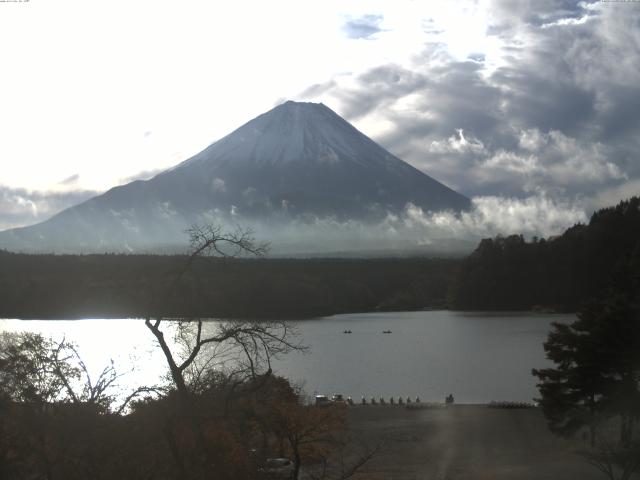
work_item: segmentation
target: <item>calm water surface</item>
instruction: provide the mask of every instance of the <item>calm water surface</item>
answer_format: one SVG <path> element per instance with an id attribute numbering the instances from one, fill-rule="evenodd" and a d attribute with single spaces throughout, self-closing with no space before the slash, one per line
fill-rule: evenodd
<path id="1" fill-rule="evenodd" d="M 311 348 L 307 354 L 293 353 L 274 363 L 274 369 L 280 374 L 302 384 L 308 393 L 341 393 L 355 397 L 420 396 L 422 400 L 441 401 L 447 393 L 453 393 L 459 403 L 478 403 L 496 400 L 531 401 L 537 394 L 531 368 L 548 365 L 542 346 L 552 321 L 567 322 L 574 320 L 574 315 L 547 315 L 524 313 L 473 313 L 442 311 L 351 314 L 301 321 L 297 323 L 301 341 Z M 119 383 L 124 390 L 143 384 L 154 384 L 165 372 L 164 359 L 143 321 L 138 319 L 106 320 L 44 321 L 0 320 L 0 331 L 33 331 L 58 339 L 64 337 L 77 343 L 85 362 L 92 371 L 98 373 L 112 358 L 119 372 L 128 372 Z M 383 334 L 382 330 L 391 330 L 392 334 Z M 342 333 L 346 328 L 351 334 Z"/>

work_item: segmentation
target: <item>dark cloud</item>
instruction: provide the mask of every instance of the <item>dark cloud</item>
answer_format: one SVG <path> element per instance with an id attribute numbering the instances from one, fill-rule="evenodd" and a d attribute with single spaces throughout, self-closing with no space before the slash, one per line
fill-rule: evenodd
<path id="1" fill-rule="evenodd" d="M 489 28 L 489 33 L 502 36 L 512 36 L 514 31 L 526 27 L 543 27 L 575 21 L 585 16 L 591 15 L 590 4 L 597 3 L 601 0 L 590 1 L 560 0 L 537 0 L 533 2 L 517 0 L 494 0 L 491 5 L 493 21 Z"/>
<path id="2" fill-rule="evenodd" d="M 540 65 L 529 66 L 518 65 L 513 67 L 504 67 L 494 74 L 491 80 L 501 86 L 502 113 L 513 123 L 524 128 L 541 127 L 547 130 L 559 130 L 565 133 L 575 134 L 589 127 L 594 124 L 596 93 L 576 85 L 561 72 L 556 71 L 553 77 L 548 76 L 549 70 L 540 70 Z"/>
<path id="3" fill-rule="evenodd" d="M 379 26 L 383 19 L 383 15 L 364 15 L 364 16 L 354 19 L 349 20 L 344 24 L 343 29 L 347 37 L 354 39 L 367 39 L 383 30 Z"/>
<path id="4" fill-rule="evenodd" d="M 59 184 L 64 185 L 71 185 L 76 184 L 79 180 L 80 176 L 79 174 L 75 174 L 66 178 L 60 182 L 59 183 Z"/>
<path id="5" fill-rule="evenodd" d="M 382 65 L 360 75 L 348 86 L 327 84 L 320 97 L 330 97 L 339 101 L 339 112 L 350 121 L 358 121 L 370 116 L 384 119 L 388 128 L 375 139 L 395 154 L 461 192 L 471 196 L 502 195 L 524 198 L 534 194 L 550 194 L 556 198 L 577 199 L 612 198 L 637 186 L 640 176 L 640 68 L 640 9 L 612 3 L 541 0 L 537 2 L 495 0 L 489 34 L 500 36 L 506 54 L 500 67 L 490 71 L 482 52 L 474 53 L 464 62 L 453 58 L 442 44 L 428 43 L 413 66 Z M 426 21 L 425 28 L 435 28 L 433 24 Z"/>
<path id="6" fill-rule="evenodd" d="M 8 187 L 0 185 L 0 230 L 29 225 L 44 221 L 59 212 L 67 208 L 80 203 L 98 194 L 94 191 L 78 190 L 59 192 L 31 191 L 25 189 Z"/>
<path id="7" fill-rule="evenodd" d="M 337 86 L 335 80 L 329 80 L 331 81 L 316 84 L 312 85 L 299 94 L 297 98 L 304 99 L 311 99 L 316 97 Z M 278 105 L 282 103 L 281 101 Z"/>
<path id="8" fill-rule="evenodd" d="M 609 91 L 607 95 L 609 105 L 599 113 L 603 119 L 598 137 L 604 140 L 614 141 L 618 139 L 624 140 L 636 135 L 640 130 L 640 88 L 631 86 L 617 86 Z"/>
<path id="9" fill-rule="evenodd" d="M 486 57 L 485 54 L 481 53 L 471 53 L 468 57 L 469 60 L 474 61 L 480 63 L 484 62 Z"/>
<path id="10" fill-rule="evenodd" d="M 353 121 L 369 113 L 387 103 L 396 101 L 400 98 L 424 87 L 428 81 L 425 76 L 396 65 L 387 65 L 375 68 L 363 74 L 356 79 L 357 85 L 355 89 L 341 90 L 335 89 L 334 94 L 341 100 L 344 107 L 341 113 L 346 119 Z"/>

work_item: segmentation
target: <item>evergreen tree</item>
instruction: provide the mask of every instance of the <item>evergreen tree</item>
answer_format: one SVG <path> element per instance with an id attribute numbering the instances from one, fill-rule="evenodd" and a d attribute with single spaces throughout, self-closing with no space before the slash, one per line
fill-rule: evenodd
<path id="1" fill-rule="evenodd" d="M 568 325 L 555 323 L 544 346 L 548 358 L 555 363 L 555 367 L 532 371 L 540 381 L 538 385 L 541 395 L 540 404 L 552 431 L 563 436 L 571 436 L 586 428 L 589 433 L 590 449 L 583 452 L 588 461 L 613 479 L 628 479 L 640 466 L 640 438 L 637 426 L 640 416 L 640 309 L 639 252 L 637 248 L 620 266 L 614 275 L 613 286 L 602 300 L 592 302 L 581 310 L 576 321 Z"/>

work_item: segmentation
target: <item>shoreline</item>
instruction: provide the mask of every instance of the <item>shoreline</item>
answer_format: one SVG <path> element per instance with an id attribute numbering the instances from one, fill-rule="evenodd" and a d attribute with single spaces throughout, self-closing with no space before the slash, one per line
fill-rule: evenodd
<path id="1" fill-rule="evenodd" d="M 276 316 L 272 315 L 266 316 L 256 316 L 252 317 L 244 316 L 219 315 L 201 316 L 186 315 L 182 316 L 173 314 L 161 318 L 165 321 L 180 320 L 188 319 L 209 321 L 228 320 L 250 320 L 265 321 L 274 320 L 300 322 L 312 320 L 327 319 L 337 316 L 368 314 L 376 314 L 387 315 L 423 312 L 439 312 L 444 311 L 462 314 L 498 316 L 503 315 L 538 315 L 543 316 L 574 315 L 578 312 L 571 311 L 558 311 L 531 309 L 527 310 L 475 310 L 444 308 L 423 308 L 421 309 L 397 310 L 369 310 L 336 312 L 325 315 L 299 316 Z M 0 316 L 0 320 L 17 321 L 80 321 L 103 320 L 144 320 L 146 316 L 124 315 L 117 315 L 74 315 L 49 317 L 44 315 L 37 316 L 7 317 Z M 151 316 L 152 319 L 158 316 Z"/>

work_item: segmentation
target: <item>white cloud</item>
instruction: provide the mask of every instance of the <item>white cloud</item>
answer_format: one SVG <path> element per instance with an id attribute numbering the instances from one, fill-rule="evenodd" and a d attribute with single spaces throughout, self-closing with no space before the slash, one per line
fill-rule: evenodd
<path id="1" fill-rule="evenodd" d="M 598 184 L 605 183 L 610 180 L 616 180 L 625 179 L 625 175 L 616 164 L 609 160 L 606 147 L 598 142 L 581 142 L 558 131 L 550 131 L 548 135 L 549 139 L 546 149 L 542 152 L 543 160 L 548 168 L 550 177 L 558 183 L 565 185 L 578 185 L 586 183 L 593 183 Z"/>
<path id="2" fill-rule="evenodd" d="M 224 180 L 217 177 L 213 179 L 211 186 L 212 191 L 217 193 L 221 193 L 226 192 L 226 184 Z"/>
<path id="3" fill-rule="evenodd" d="M 158 213 L 160 217 L 167 219 L 173 218 L 177 216 L 177 212 L 173 207 L 170 202 L 166 201 L 160 203 L 157 208 Z"/>
<path id="4" fill-rule="evenodd" d="M 531 155 L 525 156 L 519 155 L 513 152 L 509 152 L 502 150 L 500 150 L 489 158 L 482 165 L 490 170 L 494 169 L 519 174 L 530 174 L 540 169 L 536 156 Z"/>
<path id="5" fill-rule="evenodd" d="M 463 153 L 470 152 L 479 155 L 484 154 L 486 150 L 482 142 L 476 138 L 472 137 L 467 138 L 464 134 L 464 129 L 457 129 L 455 134 L 444 140 L 433 140 L 428 147 L 429 152 L 436 154 L 449 153 Z"/>
<path id="6" fill-rule="evenodd" d="M 541 188 L 566 197 L 572 191 L 592 191 L 611 182 L 626 179 L 626 175 L 616 164 L 609 160 L 610 150 L 600 142 L 586 142 L 554 130 L 544 133 L 537 129 L 520 131 L 519 144 L 521 150 L 509 151 L 502 149 L 490 153 L 488 157 L 478 163 L 474 176 L 478 184 L 497 185 L 501 184 L 517 186 L 524 192 L 532 192 Z"/>
<path id="7" fill-rule="evenodd" d="M 529 238 L 535 236 L 546 237 L 559 234 L 574 224 L 588 222 L 588 217 L 582 205 L 577 203 L 556 201 L 544 194 L 536 194 L 523 199 L 494 197 L 477 197 L 472 199 L 472 209 L 459 215 L 449 212 L 427 212 L 409 203 L 401 214 L 390 214 L 382 221 L 373 224 L 355 220 L 341 220 L 331 217 L 316 217 L 299 220 L 253 224 L 257 237 L 269 241 L 275 254 L 338 252 L 364 252 L 368 250 L 413 251 L 423 247 L 432 252 L 469 253 L 477 244 L 480 239 L 499 235 L 522 234 Z"/>
<path id="8" fill-rule="evenodd" d="M 420 208 L 413 205 L 408 205 L 404 216 L 400 220 L 410 227 L 420 226 L 436 237 L 474 238 L 500 235 L 517 234 L 547 236 L 558 234 L 573 224 L 587 221 L 585 210 L 576 204 L 555 201 L 544 195 L 535 195 L 523 199 L 494 197 L 477 197 L 472 199 L 472 209 L 459 215 L 448 212 L 425 212 Z"/>
<path id="9" fill-rule="evenodd" d="M 536 151 L 542 148 L 547 142 L 546 136 L 541 133 L 539 129 L 534 128 L 532 129 L 526 129 L 521 131 L 519 135 L 519 144 L 520 148 L 530 151 Z"/>

